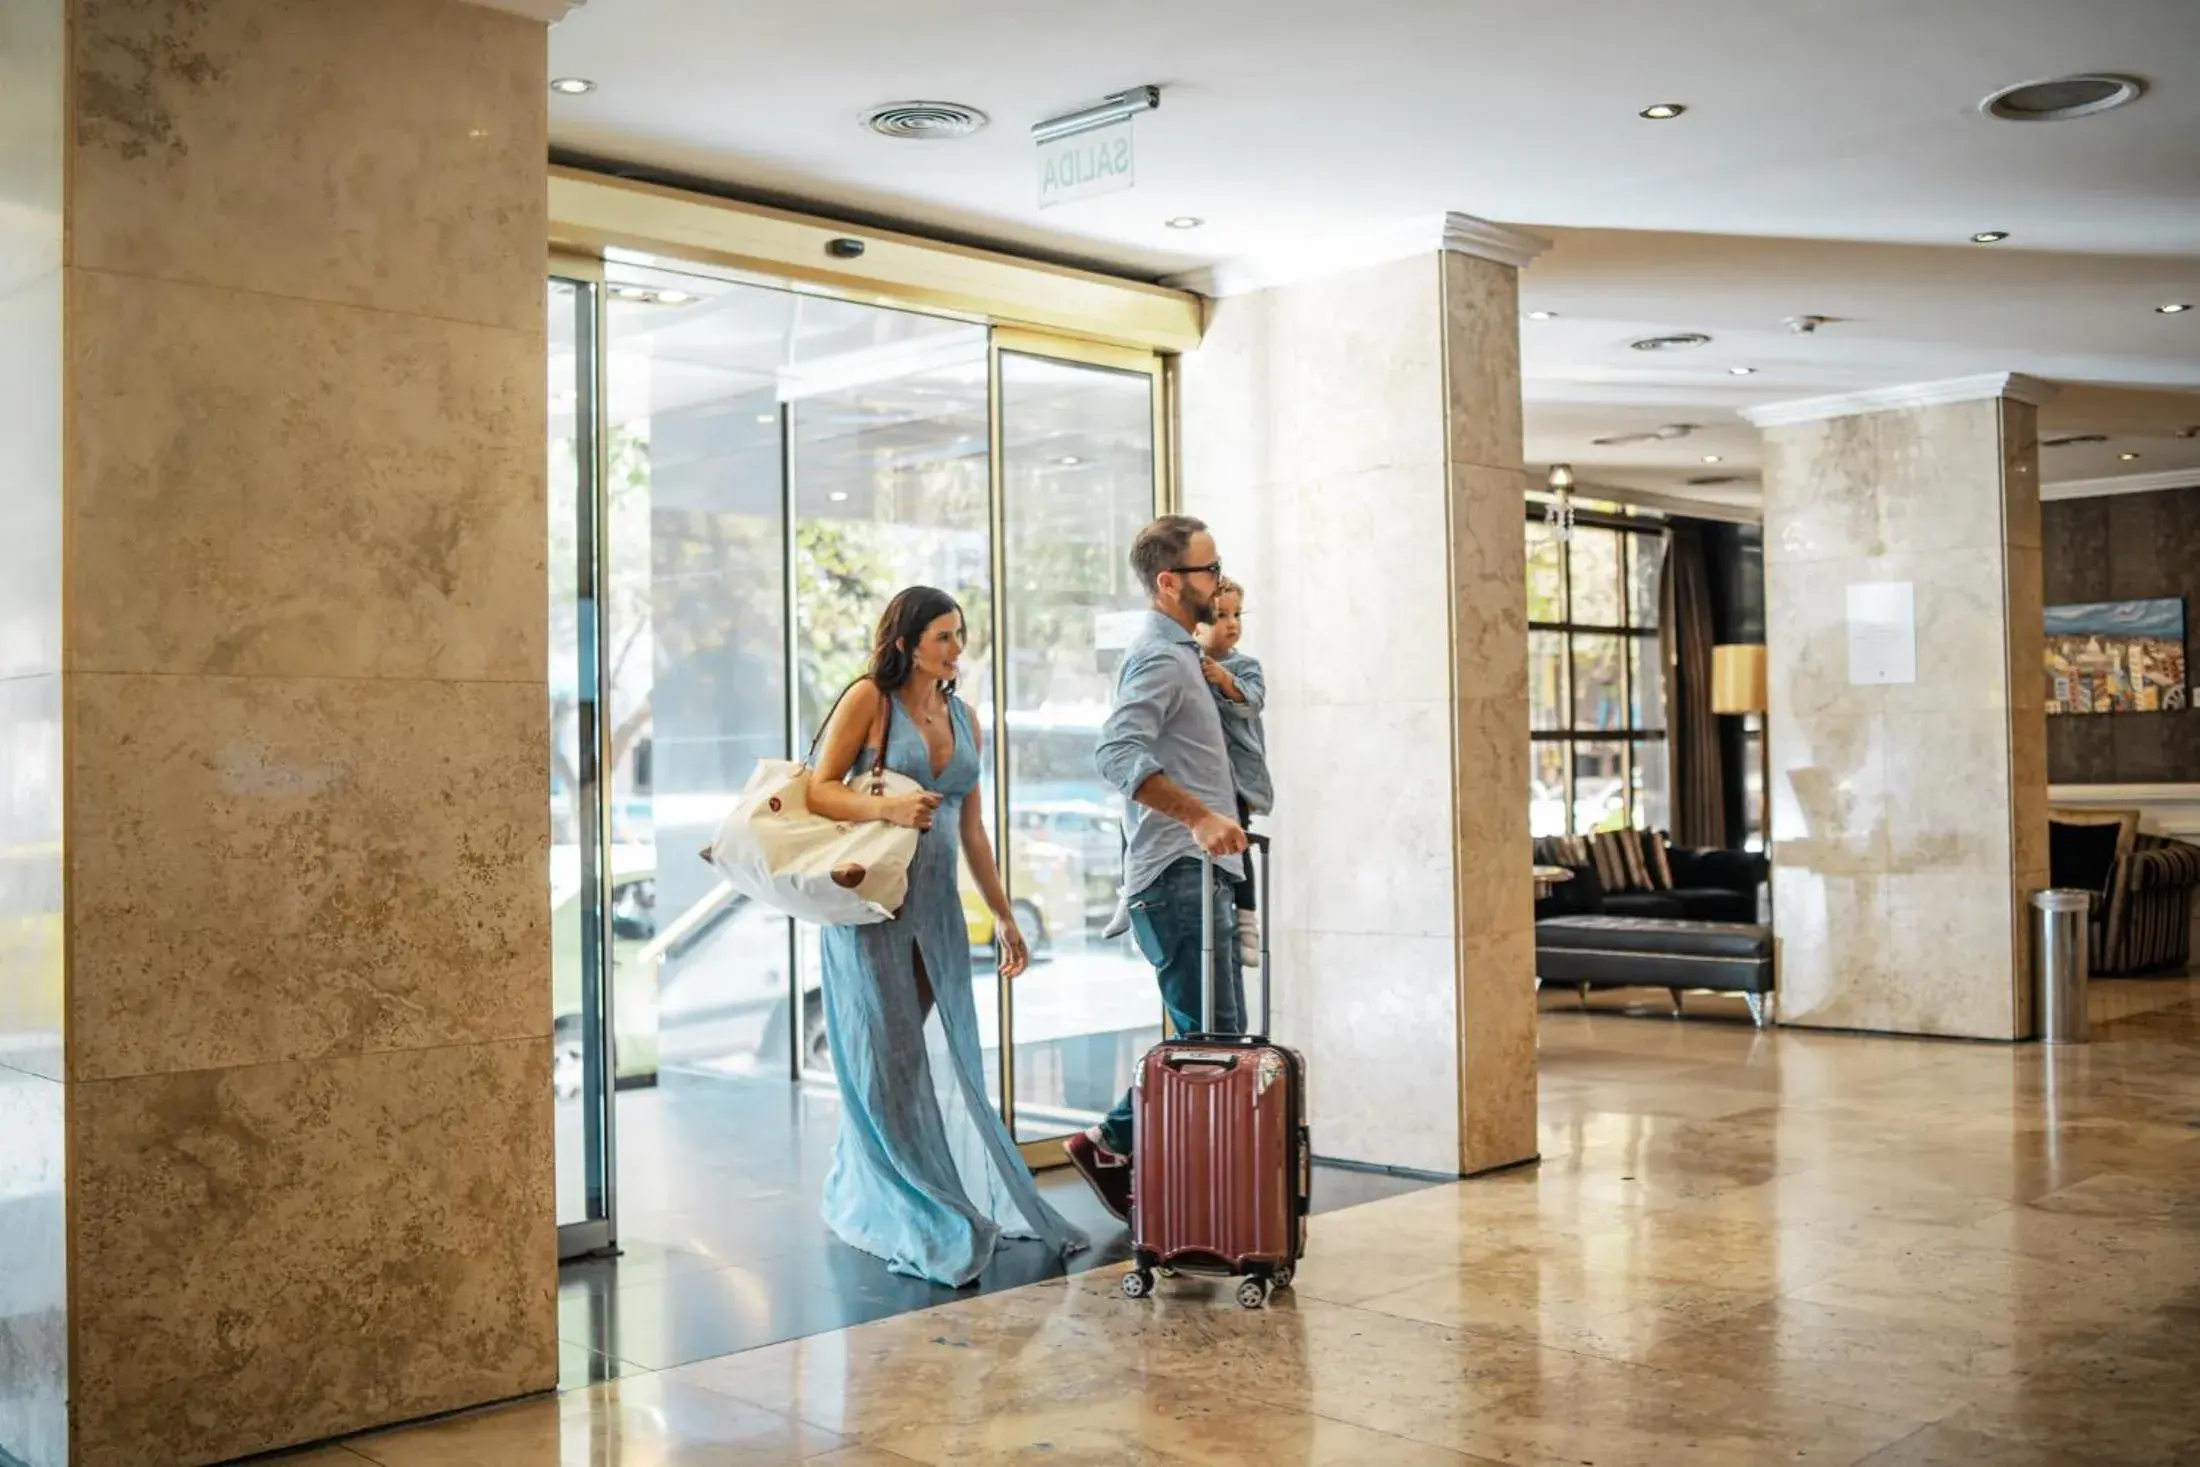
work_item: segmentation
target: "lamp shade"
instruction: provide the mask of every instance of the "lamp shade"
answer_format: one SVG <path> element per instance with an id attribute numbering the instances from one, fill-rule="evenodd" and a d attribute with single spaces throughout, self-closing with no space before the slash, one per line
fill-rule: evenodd
<path id="1" fill-rule="evenodd" d="M 1767 648 L 1760 644 L 1727 644 L 1712 648 L 1711 706 L 1719 714 L 1740 714 L 1761 713 L 1767 711 Z"/>

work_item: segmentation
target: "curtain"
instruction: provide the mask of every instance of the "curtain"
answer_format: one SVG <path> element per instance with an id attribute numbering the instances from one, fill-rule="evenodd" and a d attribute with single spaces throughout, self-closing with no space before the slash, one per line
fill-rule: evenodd
<path id="1" fill-rule="evenodd" d="M 1702 526 L 1686 520 L 1675 520 L 1669 526 L 1660 581 L 1660 651 L 1667 678 L 1667 716 L 1672 839 L 1679 846 L 1724 847 L 1727 843 L 1727 814 L 1719 722 L 1711 707 L 1711 673 L 1714 619 L 1708 562 Z"/>

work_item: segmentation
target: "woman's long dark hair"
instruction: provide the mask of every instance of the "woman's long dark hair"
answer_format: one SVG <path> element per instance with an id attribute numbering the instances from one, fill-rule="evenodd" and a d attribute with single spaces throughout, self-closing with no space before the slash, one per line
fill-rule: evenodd
<path id="1" fill-rule="evenodd" d="M 929 625 L 944 615 L 964 616 L 958 602 L 944 591 L 928 586 L 911 586 L 899 592 L 888 603 L 877 624 L 868 675 L 886 694 L 897 691 L 908 682 L 915 669 L 914 649 L 919 645 Z M 955 686 L 949 682 L 942 690 L 952 695 Z"/>

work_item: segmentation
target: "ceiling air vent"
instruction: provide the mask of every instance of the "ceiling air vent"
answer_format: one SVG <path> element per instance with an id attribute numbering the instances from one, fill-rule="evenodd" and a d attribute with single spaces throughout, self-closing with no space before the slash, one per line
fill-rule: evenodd
<path id="1" fill-rule="evenodd" d="M 1629 343 L 1633 350 L 1648 352 L 1684 350 L 1709 344 L 1711 337 L 1700 333 L 1678 333 L 1641 338 Z"/>
<path id="2" fill-rule="evenodd" d="M 1700 475 L 1690 477 L 1684 482 L 1691 487 L 1710 487 L 1730 485 L 1742 482 L 1741 476 L 1733 475 Z"/>
<path id="3" fill-rule="evenodd" d="M 2077 75 L 2023 83 L 1997 91 L 1981 102 L 1981 110 L 1994 117 L 2014 121 L 2056 121 L 2088 116 L 2118 108 L 2138 99 L 2146 89 L 2146 84 L 2135 76 L 2102 73 Z"/>
<path id="4" fill-rule="evenodd" d="M 2040 440 L 2043 447 L 2058 448 L 2071 446 L 2100 444 L 2108 441 L 2107 435 L 2095 433 L 2068 435 Z"/>
<path id="5" fill-rule="evenodd" d="M 900 139 L 929 140 L 965 137 L 983 129 L 990 120 L 984 112 L 963 104 L 935 101 L 901 101 L 873 108 L 863 119 L 866 128 L 883 136 Z"/>
<path id="6" fill-rule="evenodd" d="M 1608 447 L 1655 441 L 1674 441 L 1685 438 L 1697 430 L 1697 425 L 1685 423 L 1665 424 L 1653 430 L 1596 437 L 1591 441 L 1595 446 Z"/>

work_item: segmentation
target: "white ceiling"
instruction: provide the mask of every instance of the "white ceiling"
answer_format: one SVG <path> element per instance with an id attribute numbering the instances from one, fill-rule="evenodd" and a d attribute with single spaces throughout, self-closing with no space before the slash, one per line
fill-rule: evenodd
<path id="1" fill-rule="evenodd" d="M 2143 397 L 2071 393 L 2043 414 L 2047 432 L 2117 431 L 2110 445 L 2048 451 L 2049 482 L 2200 467 L 2200 440 L 2170 436 L 2200 418 L 2200 390 L 2200 310 L 2165 318 L 2153 306 L 2200 299 L 2200 2 L 2179 0 L 1941 0 L 1927 8 L 1885 0 L 1358 0 L 1119 0 L 1091 11 L 967 0 L 728 5 L 721 0 L 592 0 L 551 32 L 552 73 L 595 79 L 595 94 L 552 98 L 552 141 L 564 151 L 692 175 L 757 193 L 1158 279 L 1452 210 L 1525 226 L 1556 243 L 1523 277 L 1523 305 L 1559 316 L 1522 325 L 1530 462 L 1573 461 L 1588 482 L 1747 499 L 1753 489 L 1685 490 L 1690 475 L 1755 472 L 1757 434 L 1735 416 L 1746 405 L 2010 369 L 2064 382 L 2157 388 Z M 1139 119 L 1136 189 L 1043 212 L 1035 207 L 1030 123 L 1146 81 L 1163 86 L 1162 108 Z M 2150 94 L 2116 113 L 2054 125 L 1992 122 L 1975 105 L 2000 85 L 2084 69 L 2146 77 Z M 890 142 L 858 126 L 868 107 L 909 97 L 967 102 L 992 114 L 992 128 L 957 142 Z M 1589 439 L 1683 421 L 1703 427 L 1678 443 L 1598 449 Z M 1712 346 L 1657 357 L 1627 349 L 1637 334 L 1708 332 Z M 1681 120 L 1651 124 L 1634 114 L 1659 100 L 1689 105 Z M 1783 320 L 1801 313 L 1837 318 L 1813 336 L 1790 335 Z M 1208 220 L 1199 231 L 1169 231 L 1161 221 L 1185 213 Z M 2000 246 L 1966 243 L 1980 229 L 2010 231 Z"/>

